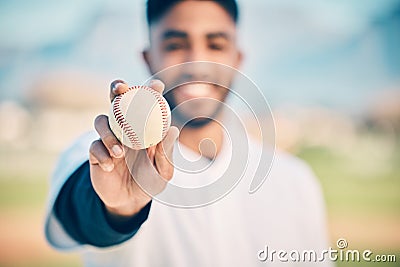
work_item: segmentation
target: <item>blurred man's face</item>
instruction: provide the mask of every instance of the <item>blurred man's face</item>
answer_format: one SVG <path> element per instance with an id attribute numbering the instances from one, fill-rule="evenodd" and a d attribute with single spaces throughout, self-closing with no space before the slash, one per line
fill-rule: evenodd
<path id="1" fill-rule="evenodd" d="M 236 44 L 236 26 L 229 14 L 217 3 L 210 1 L 183 1 L 177 4 L 158 21 L 150 27 L 150 47 L 144 54 L 147 64 L 153 74 L 172 66 L 183 63 L 197 61 L 207 61 L 219 63 L 235 68 L 239 67 L 241 56 Z M 191 103 L 182 105 L 178 108 L 181 118 L 193 118 L 198 116 L 215 117 L 219 106 L 217 101 L 224 101 L 229 89 L 213 84 L 193 83 L 189 81 L 215 81 L 229 88 L 232 78 L 231 72 L 222 70 L 221 66 L 216 69 L 212 64 L 199 64 L 193 65 L 182 65 L 185 67 L 174 68 L 160 77 L 169 89 L 180 83 L 189 82 L 172 90 L 166 96 L 173 108 L 183 103 Z M 216 101 L 207 101 L 208 98 Z"/>

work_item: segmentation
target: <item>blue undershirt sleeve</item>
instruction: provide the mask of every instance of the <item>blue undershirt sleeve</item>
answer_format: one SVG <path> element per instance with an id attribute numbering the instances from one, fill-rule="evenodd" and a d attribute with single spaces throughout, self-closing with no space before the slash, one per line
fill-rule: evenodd
<path id="1" fill-rule="evenodd" d="M 99 247 L 106 247 L 119 244 L 133 237 L 148 217 L 151 205 L 151 201 L 138 213 L 130 219 L 129 223 L 124 223 L 124 227 L 118 227 L 110 222 L 107 218 L 104 204 L 94 190 L 90 178 L 90 170 L 89 163 L 87 160 L 71 175 L 61 190 L 56 200 L 54 207 L 54 212 L 56 216 L 61 223 L 67 233 L 78 242 L 82 244 L 87 244 Z"/>

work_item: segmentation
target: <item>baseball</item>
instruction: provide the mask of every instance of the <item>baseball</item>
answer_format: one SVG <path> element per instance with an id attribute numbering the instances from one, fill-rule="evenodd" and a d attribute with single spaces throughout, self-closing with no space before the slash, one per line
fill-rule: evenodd
<path id="1" fill-rule="evenodd" d="M 165 98 L 158 92 L 147 86 L 133 86 L 126 92 L 114 98 L 110 109 L 109 124 L 112 131 L 121 143 L 133 149 L 137 150 L 147 148 L 158 144 L 165 136 L 171 124 L 171 115 L 170 108 Z"/>

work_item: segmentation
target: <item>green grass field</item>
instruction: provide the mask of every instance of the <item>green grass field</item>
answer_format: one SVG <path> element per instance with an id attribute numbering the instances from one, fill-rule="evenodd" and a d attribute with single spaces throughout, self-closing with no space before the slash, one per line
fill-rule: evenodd
<path id="1" fill-rule="evenodd" d="M 336 266 L 400 266 L 400 163 L 400 146 L 396 145 L 391 151 L 389 155 L 380 158 L 372 154 L 380 151 L 371 151 L 367 153 L 362 149 L 354 149 L 354 153 L 347 154 L 322 147 L 315 147 L 305 146 L 298 151 L 297 155 L 308 162 L 312 167 L 320 180 L 324 191 L 328 212 L 328 219 L 331 243 L 334 248 L 336 240 L 340 237 L 344 237 L 348 241 L 350 249 L 370 249 L 376 254 L 394 254 L 398 257 L 395 263 L 338 262 Z M 57 156 L 56 154 L 37 151 L 15 151 L 5 148 L 0 153 L 0 208 L 1 212 L 0 225 L 1 246 L 0 251 L 0 266 L 63 266 L 67 267 L 81 266 L 77 255 L 71 254 L 63 254 L 53 251 L 46 243 L 42 233 L 44 209 L 48 186 L 47 181 Z"/>
<path id="2" fill-rule="evenodd" d="M 379 147 L 374 150 L 356 147 L 349 153 L 344 153 L 323 147 L 302 147 L 296 155 L 309 163 L 320 180 L 324 192 L 328 213 L 328 221 L 330 228 L 331 244 L 334 249 L 337 238 L 345 237 L 349 244 L 349 249 L 370 249 L 376 254 L 395 255 L 398 261 L 392 263 L 364 262 L 337 262 L 337 266 L 400 266 L 400 146 L 398 141 L 386 156 L 380 155 Z M 380 136 L 367 136 L 368 142 L 374 142 L 374 138 L 384 138 Z"/>

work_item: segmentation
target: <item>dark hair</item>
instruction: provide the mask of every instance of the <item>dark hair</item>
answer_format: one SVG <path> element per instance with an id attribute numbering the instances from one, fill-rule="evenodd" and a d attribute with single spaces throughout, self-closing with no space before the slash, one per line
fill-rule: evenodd
<path id="1" fill-rule="evenodd" d="M 147 23 L 149 26 L 155 22 L 161 19 L 172 7 L 180 2 L 185 0 L 148 0 L 147 3 L 146 18 L 147 16 Z M 208 0 L 218 4 L 227 11 L 227 12 L 231 17 L 236 24 L 238 20 L 238 8 L 236 0 Z"/>

